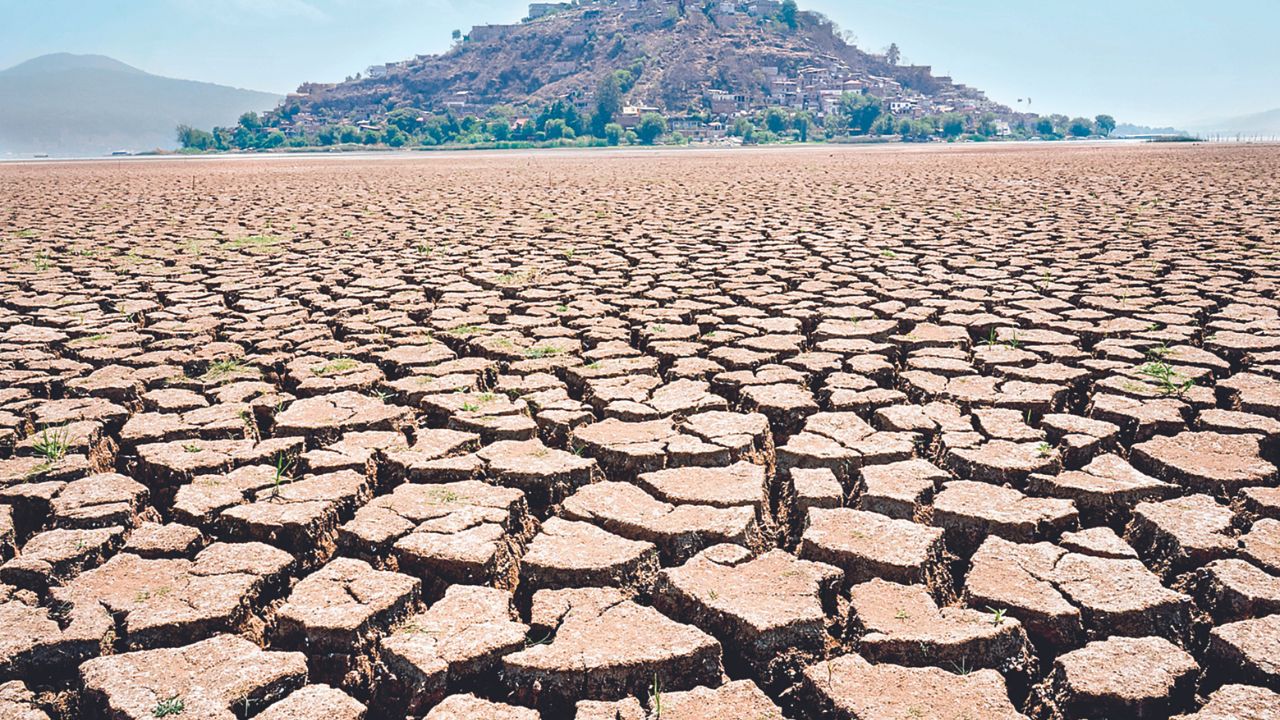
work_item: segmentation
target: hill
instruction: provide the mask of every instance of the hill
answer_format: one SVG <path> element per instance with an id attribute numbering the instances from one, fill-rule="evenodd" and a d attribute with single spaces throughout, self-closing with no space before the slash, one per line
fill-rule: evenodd
<path id="1" fill-rule="evenodd" d="M 0 156 L 25 156 L 36 153 L 60 156 L 98 156 L 118 150 L 139 151 L 176 148 L 175 127 L 181 123 L 201 127 L 232 123 L 245 109 L 267 109 L 279 103 L 280 96 L 206 83 L 159 77 L 104 56 L 57 54 L 40 57 L 0 72 Z"/>
<path id="2" fill-rule="evenodd" d="M 1202 135 L 1207 136 L 1220 135 L 1271 138 L 1280 137 L 1280 108 L 1254 114 L 1225 119 L 1197 126 L 1195 130 Z"/>
<path id="3" fill-rule="evenodd" d="M 774 106 L 815 115 L 837 112 L 844 93 L 871 95 L 883 102 L 884 110 L 908 119 L 959 111 L 975 119 L 988 112 L 1010 121 L 1017 113 L 988 100 L 982 92 L 934 75 L 928 66 L 899 66 L 897 54 L 871 55 L 848 43 L 836 27 L 823 16 L 769 0 L 698 2 L 691 0 L 590 0 L 572 3 L 535 3 L 526 19 L 519 24 L 478 26 L 460 37 L 451 51 L 373 67 L 364 75 L 336 84 L 304 84 L 279 111 L 264 118 L 267 125 L 293 135 L 318 133 L 328 126 L 350 124 L 378 127 L 396 110 L 483 117 L 497 109 L 511 108 L 518 116 L 563 100 L 586 117 L 599 107 L 601 80 L 615 74 L 622 80 L 614 118 L 631 128 L 646 109 L 678 119 L 687 116 L 726 119 Z"/>

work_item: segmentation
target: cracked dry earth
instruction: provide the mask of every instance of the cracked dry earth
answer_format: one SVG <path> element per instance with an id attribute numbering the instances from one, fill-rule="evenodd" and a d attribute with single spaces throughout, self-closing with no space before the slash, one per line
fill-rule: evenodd
<path id="1" fill-rule="evenodd" d="M 995 147 L 384 157 L 0 165 L 0 718 L 676 720 L 1280 718 L 1280 209 L 1280 150 L 1261 147 Z"/>

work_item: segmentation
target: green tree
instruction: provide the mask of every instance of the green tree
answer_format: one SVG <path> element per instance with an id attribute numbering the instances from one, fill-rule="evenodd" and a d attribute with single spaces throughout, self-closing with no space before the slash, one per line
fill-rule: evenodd
<path id="1" fill-rule="evenodd" d="M 500 119 L 494 119 L 487 124 L 487 132 L 497 141 L 505 141 L 509 139 L 511 134 L 511 126 L 506 120 Z"/>
<path id="2" fill-rule="evenodd" d="M 213 133 L 183 125 L 179 125 L 176 130 L 178 141 L 184 149 L 204 151 L 216 148 L 216 142 Z"/>
<path id="3" fill-rule="evenodd" d="M 601 79 L 596 91 L 596 107 L 591 122 L 592 135 L 599 137 L 604 137 L 604 130 L 607 125 L 613 122 L 617 114 L 621 111 L 623 102 L 623 94 L 618 73 L 608 73 Z M 630 78 L 630 73 L 618 71 L 625 74 Z"/>
<path id="4" fill-rule="evenodd" d="M 239 118 L 238 125 L 248 131 L 255 132 L 262 129 L 263 125 L 260 116 L 255 112 L 246 112 Z"/>
<path id="5" fill-rule="evenodd" d="M 797 29 L 798 25 L 798 6 L 796 0 L 783 0 L 778 18 L 787 26 L 793 30 Z"/>
<path id="6" fill-rule="evenodd" d="M 273 129 L 265 134 L 260 141 L 260 147 L 269 149 L 281 147 L 286 143 L 287 138 L 279 129 Z"/>
<path id="7" fill-rule="evenodd" d="M 899 48 L 896 43 L 892 43 L 886 51 L 885 55 L 886 61 L 889 65 L 897 66 L 901 59 L 901 53 Z"/>
<path id="8" fill-rule="evenodd" d="M 991 137 L 995 136 L 997 132 L 996 121 L 996 117 L 993 113 L 987 112 L 982 115 L 978 123 L 978 133 L 986 137 Z"/>
<path id="9" fill-rule="evenodd" d="M 870 134 L 880 136 L 896 134 L 898 124 L 895 118 L 889 114 L 883 114 L 875 121 L 870 130 Z"/>
<path id="10" fill-rule="evenodd" d="M 391 147 L 402 147 L 409 142 L 410 136 L 398 127 L 393 125 L 388 128 L 384 135 L 384 142 Z"/>
<path id="11" fill-rule="evenodd" d="M 962 115 L 958 113 L 948 113 L 942 117 L 942 132 L 945 138 L 955 138 L 962 134 L 965 130 L 966 122 L 966 118 Z"/>
<path id="12" fill-rule="evenodd" d="M 1044 138 L 1051 138 L 1056 136 L 1054 125 L 1052 119 L 1047 117 L 1040 117 L 1035 124 L 1035 130 L 1038 135 Z"/>
<path id="13" fill-rule="evenodd" d="M 608 145 L 612 146 L 616 146 L 620 145 L 625 136 L 625 130 L 619 123 L 608 123 L 604 129 L 604 137 Z"/>
<path id="14" fill-rule="evenodd" d="M 848 119 L 848 128 L 859 134 L 868 134 L 883 111 L 882 100 L 876 96 L 858 93 L 844 93 L 840 101 L 840 115 Z"/>
<path id="15" fill-rule="evenodd" d="M 387 121 L 390 126 L 395 127 L 407 134 L 411 135 L 416 133 L 420 125 L 420 118 L 425 114 L 412 108 L 400 108 L 393 111 L 387 115 Z"/>
<path id="16" fill-rule="evenodd" d="M 641 119 L 636 131 L 641 143 L 645 145 L 652 145 L 663 135 L 667 132 L 667 123 L 664 117 L 656 113 L 646 113 Z"/>
<path id="17" fill-rule="evenodd" d="M 562 139 L 570 130 L 563 119 L 557 118 L 546 121 L 543 131 L 548 139 Z"/>
<path id="18" fill-rule="evenodd" d="M 1071 120 L 1068 128 L 1070 133 L 1074 137 L 1088 137 L 1094 133 L 1094 129 L 1093 122 L 1086 118 L 1082 117 L 1078 117 Z"/>
<path id="19" fill-rule="evenodd" d="M 813 122 L 812 115 L 807 111 L 803 111 L 796 114 L 792 123 L 797 133 L 798 138 L 800 142 L 808 142 Z"/>
<path id="20" fill-rule="evenodd" d="M 790 118 L 788 114 L 784 109 L 777 107 L 769 107 L 764 114 L 764 124 L 770 132 L 778 134 L 785 132 L 789 128 L 790 122 Z"/>
<path id="21" fill-rule="evenodd" d="M 1115 130 L 1117 126 L 1115 118 L 1111 115 L 1101 114 L 1096 117 L 1094 121 L 1099 134 L 1109 137 Z"/>

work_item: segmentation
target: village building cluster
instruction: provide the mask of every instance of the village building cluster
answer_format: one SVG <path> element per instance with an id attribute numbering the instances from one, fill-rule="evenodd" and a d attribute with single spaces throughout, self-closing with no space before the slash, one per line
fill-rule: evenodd
<path id="1" fill-rule="evenodd" d="M 807 113 L 819 123 L 837 111 L 847 94 L 863 94 L 879 98 L 884 112 L 898 119 L 918 119 L 956 113 L 970 117 L 993 116 L 997 135 L 1007 136 L 1019 114 L 987 98 L 983 91 L 953 82 L 949 76 L 934 76 L 929 65 L 896 65 L 897 58 L 891 59 L 899 77 L 919 78 L 927 93 L 889 76 L 853 67 L 837 56 L 822 56 L 818 62 L 794 69 L 765 64 L 757 69 L 764 82 L 733 89 L 711 86 L 690 89 L 688 107 L 676 109 L 639 104 L 626 105 L 615 120 L 627 130 L 638 126 L 643 115 L 653 112 L 665 115 L 672 130 L 694 141 L 720 139 L 729 134 L 738 118 L 755 116 L 771 107 Z M 653 29 L 670 20 L 681 0 L 577 0 L 573 2 L 539 2 L 530 4 L 527 17 L 517 24 L 489 24 L 472 27 L 459 41 L 471 44 L 501 43 L 527 24 L 541 22 L 567 10 L 582 8 L 587 19 L 608 4 L 628 24 Z M 707 7 L 705 13 L 717 27 L 728 28 L 778 17 L 783 5 L 779 0 L 720 0 Z M 498 101 L 458 88 L 426 111 L 482 116 Z M 313 133 L 333 120 L 302 111 L 280 123 L 286 131 L 298 134 Z M 419 54 L 415 59 L 370 66 L 363 77 L 381 79 L 412 71 L 415 65 L 433 57 Z M 587 115 L 595 105 L 594 89 L 584 88 L 563 98 Z M 545 65 L 552 78 L 568 77 L 582 68 L 574 59 L 560 59 Z M 309 96 L 325 93 L 339 84 L 307 83 L 286 99 L 285 105 Z M 362 130 L 383 128 L 383 119 L 370 112 L 366 117 L 342 118 Z M 572 50 L 588 44 L 587 34 L 570 34 L 560 37 L 561 47 Z M 835 28 L 819 14 L 801 12 L 835 33 Z M 517 117 L 517 126 L 529 118 Z"/>

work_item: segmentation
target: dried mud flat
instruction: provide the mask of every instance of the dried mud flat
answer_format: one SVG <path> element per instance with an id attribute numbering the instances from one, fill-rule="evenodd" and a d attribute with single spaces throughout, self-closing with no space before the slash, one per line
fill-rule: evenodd
<path id="1" fill-rule="evenodd" d="M 1280 217 L 1278 148 L 1005 147 L 962 150 L 794 150 L 646 155 L 538 154 L 390 159 L 287 159 L 0 166 L 0 718 L 75 718 L 483 718 L 533 720 L 1025 718 L 1280 718 Z"/>

